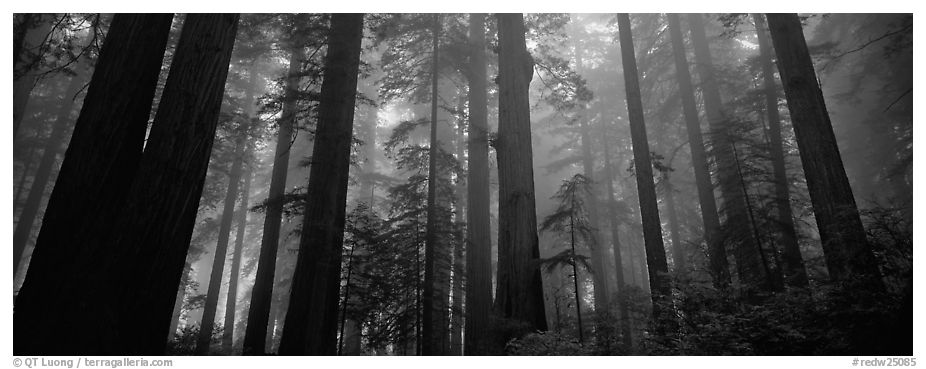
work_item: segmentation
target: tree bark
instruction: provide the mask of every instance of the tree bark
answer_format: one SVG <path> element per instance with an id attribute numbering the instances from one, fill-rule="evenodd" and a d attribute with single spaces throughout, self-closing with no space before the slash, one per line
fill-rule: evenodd
<path id="1" fill-rule="evenodd" d="M 94 292 L 106 294 L 106 287 L 123 292 L 120 297 L 124 307 L 116 313 L 121 316 L 116 336 L 127 342 L 121 344 L 120 352 L 144 354 L 160 353 L 163 348 L 161 339 L 167 332 L 177 285 L 181 277 L 195 222 L 216 130 L 224 88 L 239 18 L 239 14 L 190 14 L 186 18 L 141 163 L 122 212 L 112 223 L 122 230 L 107 238 L 107 255 L 88 255 L 87 261 L 99 260 L 116 272 L 96 285 L 101 286 Z"/>
<path id="2" fill-rule="evenodd" d="M 699 202 L 704 230 L 704 239 L 708 246 L 710 272 L 713 278 L 715 288 L 726 289 L 730 284 L 729 268 L 725 248 L 720 236 L 720 224 L 713 189 L 713 185 L 708 164 L 694 95 L 679 18 L 677 14 L 668 14 L 669 28 L 675 61 L 676 73 L 691 153 L 691 163 L 695 176 Z"/>
<path id="3" fill-rule="evenodd" d="M 532 155 L 528 90 L 533 73 L 533 60 L 526 48 L 524 27 L 522 14 L 498 14 L 499 62 L 499 130 L 496 144 L 499 184 L 499 226 L 497 288 L 494 309 L 500 317 L 526 324 L 530 330 L 547 330 L 539 258 Z"/>
<path id="4" fill-rule="evenodd" d="M 620 42 L 632 142 L 638 194 L 643 228 L 647 265 L 649 274 L 650 288 L 653 304 L 653 314 L 657 335 L 665 335 L 670 333 L 671 322 L 673 318 L 670 310 L 671 296 L 671 288 L 659 216 L 649 147 L 646 130 L 633 44 L 629 14 L 618 14 Z"/>
<path id="5" fill-rule="evenodd" d="M 114 17 L 93 74 L 89 88 L 47 206 L 24 283 L 17 298 L 14 316 L 14 351 L 16 355 L 104 352 L 87 335 L 100 335 L 99 329 L 77 329 L 83 322 L 73 314 L 77 308 L 76 299 L 81 297 L 76 280 L 69 277 L 81 272 L 74 262 L 77 256 L 98 245 L 86 242 L 101 219 L 108 219 L 121 207 L 140 161 L 149 114 L 172 19 L 172 15 L 145 15 L 119 14 Z M 162 349 L 165 333 L 157 336 Z M 106 223 L 103 229 L 117 229 Z M 93 272 L 105 272 L 93 266 Z M 175 293 L 178 280 L 171 287 Z M 47 339 L 51 336 L 57 337 L 52 342 Z"/>
<path id="6" fill-rule="evenodd" d="M 264 222 L 260 253 L 250 305 L 243 349 L 243 355 L 257 355 L 265 353 L 267 332 L 273 294 L 273 288 L 283 211 L 283 199 L 288 171 L 291 143 L 296 117 L 296 107 L 300 78 L 299 74 L 304 57 L 303 47 L 299 44 L 292 44 L 290 51 L 290 56 L 282 115 L 278 122 L 279 126 L 267 203 L 267 209 Z"/>
<path id="7" fill-rule="evenodd" d="M 790 196 L 786 171 L 783 144 L 778 106 L 778 93 L 774 77 L 774 64 L 772 58 L 771 42 L 767 33 L 764 17 L 760 14 L 753 14 L 757 32 L 763 76 L 763 87 L 766 99 L 766 111 L 769 128 L 770 151 L 773 167 L 775 187 L 775 201 L 777 213 L 777 222 L 780 231 L 779 240 L 782 250 L 782 266 L 785 284 L 794 287 L 806 287 L 808 283 L 806 271 L 797 241 L 790 201 Z"/>
<path id="8" fill-rule="evenodd" d="M 307 354 L 314 355 L 336 355 L 337 322 L 341 256 L 353 122 L 363 27 L 363 14 L 332 14 L 321 95 L 315 142 L 298 257 L 292 284 L 292 290 L 280 345 L 279 353 L 285 355 Z"/>
<path id="9" fill-rule="evenodd" d="M 469 109 L 469 129 L 467 147 L 468 159 L 467 182 L 467 223 L 465 308 L 464 355 L 477 355 L 486 353 L 486 341 L 492 304 L 491 236 L 490 219 L 490 192 L 488 159 L 487 90 L 486 82 L 487 78 L 485 27 L 485 14 L 471 14 L 469 24 L 471 55 L 469 73 L 468 105 Z"/>
<path id="10" fill-rule="evenodd" d="M 764 271 L 757 241 L 753 238 L 748 220 L 750 216 L 745 203 L 743 184 L 736 172 L 736 158 L 731 150 L 735 142 L 729 131 L 730 123 L 724 112 L 717 79 L 714 74 L 711 55 L 701 14 L 690 14 L 689 19 L 691 34 L 703 95 L 705 111 L 710 125 L 714 154 L 716 159 L 719 185 L 722 199 L 722 208 L 726 216 L 726 241 L 734 243 L 734 256 L 740 280 L 745 290 L 762 289 L 768 290 L 772 287 L 767 283 L 768 277 Z"/>
<path id="11" fill-rule="evenodd" d="M 845 170 L 830 119 L 803 33 L 800 21 L 796 14 L 767 14 L 771 36 L 799 150 L 830 277 L 836 281 L 857 279 L 875 289 L 883 289 L 880 272 L 873 254 L 867 242 L 866 236 Z"/>

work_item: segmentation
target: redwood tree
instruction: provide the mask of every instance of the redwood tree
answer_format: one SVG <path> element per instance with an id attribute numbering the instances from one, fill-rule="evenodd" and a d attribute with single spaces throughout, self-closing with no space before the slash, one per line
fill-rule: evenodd
<path id="1" fill-rule="evenodd" d="M 867 242 L 866 236 L 840 154 L 835 135 L 804 36 L 800 20 L 796 14 L 767 14 L 771 36 L 797 142 L 830 277 L 834 280 L 858 279 L 876 289 L 884 288 L 876 260 Z"/>
<path id="2" fill-rule="evenodd" d="M 688 64 L 684 42 L 678 14 L 668 14 L 669 26 L 676 71 L 676 79 L 679 85 L 679 89 L 691 154 L 691 160 L 697 188 L 702 220 L 704 228 L 704 238 L 708 246 L 710 265 L 710 271 L 713 278 L 714 286 L 720 289 L 726 288 L 730 283 L 729 268 L 725 249 L 719 235 L 720 225 L 710 172 L 705 150 Z"/>
<path id="3" fill-rule="evenodd" d="M 533 74 L 533 60 L 526 48 L 523 14 L 497 14 L 498 28 L 499 71 L 498 75 L 499 95 L 499 130 L 495 145 L 498 158 L 499 196 L 499 223 L 497 289 L 494 309 L 499 316 L 519 322 L 534 330 L 547 330 L 545 314 L 541 273 L 539 266 L 539 251 L 534 191 L 528 88 Z"/>
<path id="4" fill-rule="evenodd" d="M 318 126 L 316 132 L 299 251 L 292 283 L 292 290 L 279 349 L 279 354 L 290 355 L 299 354 L 332 355 L 336 353 L 337 318 L 339 301 L 340 270 L 353 122 L 363 28 L 363 14 L 331 14 L 330 30 L 318 111 Z"/>
<path id="5" fill-rule="evenodd" d="M 16 355 L 101 352 L 84 336 L 89 332 L 71 328 L 81 325 L 81 318 L 72 314 L 76 300 L 81 294 L 72 275 L 79 271 L 74 262 L 75 257 L 95 245 L 86 242 L 99 219 L 108 219 L 122 204 L 140 161 L 148 119 L 173 16 L 162 14 L 117 14 L 113 19 L 92 77 L 89 88 L 47 206 L 24 283 L 17 296 L 14 317 L 14 351 Z"/>
<path id="6" fill-rule="evenodd" d="M 464 354 L 469 355 L 486 353 L 487 338 L 492 304 L 492 291 L 490 205 L 489 168 L 488 159 L 487 88 L 486 84 L 487 76 L 485 21 L 485 14 L 470 14 L 469 31 L 471 52 L 468 77 L 469 83 L 468 95 L 469 127 L 467 147 L 468 155 L 467 186 L 466 269 L 465 325 Z"/>
<path id="7" fill-rule="evenodd" d="M 672 318 L 668 304 L 671 300 L 671 288 L 666 257 L 658 211 L 658 206 L 653 176 L 652 164 L 644 119 L 643 108 L 639 85 L 639 80 L 635 58 L 629 14 L 618 14 L 618 21 L 622 61 L 631 134 L 635 173 L 642 223 L 650 287 L 653 304 L 653 316 L 656 324 L 657 334 L 662 335 L 669 333 L 666 328 Z"/>

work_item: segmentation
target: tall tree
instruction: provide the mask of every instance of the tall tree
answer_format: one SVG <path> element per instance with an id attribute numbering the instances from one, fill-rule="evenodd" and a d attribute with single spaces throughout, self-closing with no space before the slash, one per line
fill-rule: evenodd
<path id="1" fill-rule="evenodd" d="M 195 351 L 199 355 L 208 354 L 212 339 L 214 322 L 219 300 L 219 295 L 221 287 L 231 229 L 234 218 L 234 208 L 238 198 L 240 181 L 243 171 L 245 146 L 247 145 L 244 129 L 237 133 L 233 159 L 228 177 L 228 181 L 222 214 L 220 220 L 218 238 L 213 256 L 213 260 L 200 328 Z"/>
<path id="2" fill-rule="evenodd" d="M 634 164 L 646 254 L 646 264 L 648 268 L 650 288 L 653 304 L 653 315 L 658 336 L 668 334 L 672 319 L 671 308 L 671 288 L 660 222 L 649 147 L 647 137 L 641 96 L 629 15 L 625 14 L 618 14 L 618 21 L 621 53 L 633 150 Z"/>
<path id="3" fill-rule="evenodd" d="M 264 221 L 260 252 L 248 316 L 248 322 L 244 338 L 243 355 L 255 355 L 264 353 L 273 292 L 274 277 L 279 243 L 284 201 L 283 201 L 289 164 L 290 148 L 296 121 L 297 100 L 301 66 L 304 59 L 304 52 L 298 38 L 294 38 L 290 47 L 290 56 L 285 88 L 282 114 L 278 122 L 279 127 L 274 154 L 273 166 L 268 194 L 266 215 Z"/>
<path id="4" fill-rule="evenodd" d="M 768 35 L 764 17 L 760 14 L 753 14 L 757 34 L 761 60 L 768 126 L 768 132 L 775 187 L 775 206 L 778 214 L 776 220 L 780 230 L 779 241 L 782 248 L 781 257 L 785 283 L 790 286 L 803 287 L 808 285 L 807 275 L 799 248 L 792 214 L 783 147 L 782 130 L 778 107 L 778 91 L 774 77 L 774 64 L 772 58 L 771 42 Z"/>
<path id="5" fill-rule="evenodd" d="M 227 353 L 231 353 L 233 349 L 238 288 L 243 245 L 246 232 L 249 195 L 252 177 L 250 164 L 244 174 L 244 184 L 240 197 L 241 201 L 237 213 L 237 218 L 235 246 L 233 250 L 232 263 L 229 275 L 230 277 L 226 301 L 224 325 L 222 344 L 223 351 Z M 246 157 L 250 157 L 251 153 L 250 145 L 246 152 Z"/>
<path id="6" fill-rule="evenodd" d="M 526 324 L 532 330 L 547 330 L 545 315 L 541 272 L 538 266 L 539 254 L 534 189 L 528 88 L 533 75 L 533 60 L 526 48 L 523 14 L 497 14 L 498 28 L 499 71 L 498 75 L 499 95 L 499 130 L 495 145 L 498 158 L 499 196 L 499 223 L 497 289 L 494 309 L 499 316 Z"/>
<path id="7" fill-rule="evenodd" d="M 850 279 L 858 279 L 876 289 L 884 288 L 876 260 L 867 242 L 866 236 L 845 170 L 825 102 L 807 46 L 800 21 L 796 14 L 767 14 L 771 37 L 776 54 L 778 67 L 787 100 L 793 127 L 824 251 L 828 271 L 831 279 L 838 281 Z"/>
<path id="8" fill-rule="evenodd" d="M 437 185 L 439 174 L 438 157 L 441 153 L 441 145 L 438 139 L 438 105 L 439 93 L 438 89 L 439 75 L 439 40 L 441 29 L 440 14 L 434 14 L 434 20 L 432 34 L 432 44 L 431 95 L 430 140 L 428 168 L 427 216 L 425 246 L 424 283 L 422 301 L 422 317 L 423 321 L 422 334 L 422 355 L 444 355 L 441 343 L 443 339 L 441 333 L 445 333 L 442 327 L 445 301 L 441 301 L 441 294 L 437 285 L 438 272 L 437 258 L 443 245 L 439 245 L 438 230 L 439 217 L 438 212 Z"/>
<path id="9" fill-rule="evenodd" d="M 690 14 L 688 18 L 703 96 L 705 110 L 712 136 L 712 146 L 716 163 L 723 211 L 726 215 L 726 236 L 723 240 L 734 243 L 734 256 L 740 282 L 746 290 L 773 288 L 764 269 L 758 241 L 754 238 L 749 220 L 751 215 L 746 203 L 744 184 L 736 170 L 738 159 L 734 153 L 735 140 L 730 133 L 730 122 L 723 109 L 718 80 L 715 73 L 703 19 L 700 14 Z"/>
<path id="10" fill-rule="evenodd" d="M 470 14 L 469 25 L 469 32 L 471 52 L 468 78 L 469 84 L 468 93 L 469 123 L 467 148 L 468 162 L 467 178 L 466 277 L 464 351 L 466 355 L 482 354 L 486 352 L 486 338 L 489 326 L 492 300 L 492 290 L 490 208 L 489 168 L 488 161 L 487 88 L 486 84 L 487 74 L 485 23 L 485 14 Z"/>
<path id="11" fill-rule="evenodd" d="M 14 352 L 18 355 L 88 352 L 82 345 L 87 342 L 81 330 L 57 331 L 65 327 L 74 327 L 81 321 L 70 313 L 72 297 L 79 294 L 70 276 L 74 271 L 74 259 L 84 250 L 95 245 L 86 244 L 86 231 L 100 219 L 105 218 L 121 206 L 141 157 L 143 141 L 163 55 L 166 47 L 172 15 L 152 15 L 119 14 L 114 17 L 92 77 L 91 82 L 48 204 L 24 283 L 17 297 L 14 318 Z M 59 337 L 51 342 L 47 338 L 53 334 Z"/>
<path id="12" fill-rule="evenodd" d="M 720 237 L 720 224 L 713 189 L 713 184 L 711 179 L 694 95 L 679 18 L 678 14 L 668 14 L 669 26 L 676 71 L 676 79 L 678 84 L 691 154 L 691 160 L 697 188 L 702 220 L 704 228 L 704 238 L 708 246 L 710 271 L 714 282 L 714 286 L 720 289 L 726 288 L 730 283 L 729 268 L 725 249 Z"/>
<path id="13" fill-rule="evenodd" d="M 164 345 L 162 338 L 167 334 L 177 286 L 181 278 L 193 231 L 215 133 L 238 22 L 239 14 L 190 14 L 186 18 L 140 165 L 121 212 L 111 222 L 120 231 L 104 236 L 105 248 L 82 259 L 89 264 L 95 261 L 112 272 L 104 278 L 90 280 L 96 296 L 118 291 L 114 298 L 124 302 L 118 312 L 119 319 L 116 337 L 121 338 L 120 352 L 151 354 L 162 352 Z"/>
<path id="14" fill-rule="evenodd" d="M 353 120 L 363 29 L 363 14 L 332 14 L 319 106 L 318 125 L 313 153 L 298 257 L 292 283 L 292 289 L 279 350 L 280 354 L 334 355 L 336 351 L 337 322 L 341 259 Z"/>

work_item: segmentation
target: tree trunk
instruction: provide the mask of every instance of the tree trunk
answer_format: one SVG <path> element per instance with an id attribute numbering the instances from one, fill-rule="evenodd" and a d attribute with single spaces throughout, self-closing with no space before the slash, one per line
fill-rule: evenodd
<path id="1" fill-rule="evenodd" d="M 671 323 L 673 319 L 671 311 L 671 289 L 658 209 L 649 148 L 647 137 L 632 38 L 629 14 L 618 14 L 619 34 L 629 116 L 638 194 L 643 228 L 646 256 L 646 263 L 649 272 L 650 288 L 653 304 L 653 315 L 656 327 L 656 334 L 661 336 L 671 333 Z"/>
<path id="2" fill-rule="evenodd" d="M 107 281 L 111 288 L 126 292 L 120 300 L 128 301 L 121 312 L 118 336 L 129 342 L 122 344 L 121 352 L 144 354 L 159 353 L 163 348 L 163 343 L 153 338 L 163 337 L 168 327 L 175 289 L 181 277 L 195 222 L 213 143 L 238 21 L 239 14 L 190 14 L 186 18 L 140 166 L 123 211 L 114 223 L 122 230 L 107 239 L 108 253 L 114 256 L 92 255 L 87 260 L 102 260 L 127 278 Z M 127 337 L 143 337 L 133 340 Z"/>
<path id="3" fill-rule="evenodd" d="M 815 71 L 809 54 L 799 18 L 796 14 L 766 14 L 789 109 L 822 243 L 830 278 L 836 281 L 855 279 L 868 284 L 874 289 L 883 289 L 883 283 L 873 254 L 866 240 L 866 236 L 843 164 L 821 89 L 818 85 Z"/>
<path id="4" fill-rule="evenodd" d="M 231 269 L 229 275 L 229 284 L 226 302 L 223 337 L 222 344 L 223 351 L 228 354 L 233 353 L 235 322 L 238 286 L 243 244 L 246 231 L 248 207 L 248 203 L 251 181 L 251 172 L 250 165 L 246 164 L 249 168 L 245 171 L 244 178 L 244 186 L 241 192 L 241 202 L 237 214 L 237 229 Z M 246 151 L 245 157 L 250 158 L 252 150 L 249 143 L 249 147 Z"/>
<path id="5" fill-rule="evenodd" d="M 189 282 L 189 274 L 191 270 L 191 264 L 185 263 L 183 272 L 181 276 L 181 280 L 178 286 L 178 290 L 175 299 L 170 326 L 168 330 L 167 341 L 171 341 L 176 333 L 179 325 L 179 321 L 181 316 L 186 287 Z"/>
<path id="6" fill-rule="evenodd" d="M 205 355 L 209 353 L 213 332 L 214 323 L 224 271 L 232 223 L 234 219 L 234 207 L 239 194 L 239 188 L 244 162 L 244 154 L 246 142 L 245 132 L 241 131 L 237 137 L 233 163 L 230 171 L 224 204 L 220 222 L 218 237 L 213 260 L 206 298 L 203 311 L 199 334 L 197 339 L 195 353 L 199 355 Z"/>
<path id="7" fill-rule="evenodd" d="M 770 152 L 773 166 L 775 187 L 775 204 L 777 211 L 777 223 L 780 228 L 779 242 L 782 248 L 782 268 L 786 285 L 794 287 L 806 287 L 809 283 L 797 240 L 790 202 L 790 196 L 786 171 L 780 120 L 778 106 L 778 93 L 774 77 L 771 44 L 767 31 L 764 17 L 760 14 L 753 14 L 757 32 L 763 75 L 763 87 L 766 99 L 766 111 L 769 129 Z"/>
<path id="8" fill-rule="evenodd" d="M 298 257 L 292 283 L 292 290 L 280 345 L 279 353 L 285 355 L 307 354 L 316 355 L 336 355 L 338 305 L 341 257 L 353 122 L 363 27 L 363 14 L 332 14 L 330 23 L 329 48 L 325 59 L 324 78 L 321 90 L 315 142 Z"/>
<path id="9" fill-rule="evenodd" d="M 88 353 L 101 352 L 86 335 L 101 333 L 98 329 L 75 329 L 83 323 L 71 313 L 77 309 L 76 299 L 82 296 L 72 275 L 85 272 L 75 265 L 76 256 L 97 245 L 86 242 L 100 219 L 109 219 L 122 205 L 140 159 L 152 101 L 173 15 L 141 15 L 119 14 L 114 17 L 93 74 L 89 88 L 47 206 L 24 283 L 17 297 L 14 318 L 15 355 Z M 162 349 L 165 333 L 157 336 Z M 107 224 L 100 227 L 108 230 L 119 229 Z M 172 295 L 179 280 L 172 283 Z M 104 272 L 93 265 L 92 271 Z M 48 341 L 52 334 L 57 339 Z"/>
<path id="10" fill-rule="evenodd" d="M 463 327 L 464 321 L 463 316 L 465 263 L 464 259 L 466 236 L 465 232 L 454 232 L 452 275 L 453 273 L 452 286 L 451 316 L 450 325 L 449 354 L 455 356 L 461 356 L 463 352 Z M 454 223 L 461 226 L 464 224 L 464 220 L 467 210 L 465 206 L 465 184 L 462 180 L 458 180 L 454 189 L 455 202 Z M 462 118 L 457 120 L 457 129 L 454 142 L 455 157 L 461 164 L 464 159 L 464 137 L 465 127 Z M 466 99 L 459 99 L 457 109 L 462 112 L 465 107 Z"/>
<path id="11" fill-rule="evenodd" d="M 499 130 L 496 144 L 499 184 L 499 224 L 497 288 L 494 309 L 500 317 L 526 324 L 526 329 L 546 331 L 547 327 L 545 315 L 541 272 L 539 266 L 539 249 L 537 231 L 528 90 L 533 73 L 533 59 L 526 49 L 523 16 L 518 14 L 498 14 L 499 62 L 498 82 L 499 86 Z"/>
<path id="12" fill-rule="evenodd" d="M 291 142 L 293 136 L 296 114 L 296 107 L 300 77 L 299 74 L 304 56 L 301 44 L 295 43 L 291 46 L 286 88 L 284 94 L 283 113 L 278 122 L 279 126 L 267 203 L 267 209 L 264 222 L 260 253 L 250 305 L 243 349 L 243 355 L 257 355 L 265 353 L 267 331 L 273 295 L 273 288 L 283 211 L 283 198 L 285 191 L 289 162 Z"/>
<path id="13" fill-rule="evenodd" d="M 437 122 L 438 104 L 439 53 L 440 15 L 435 13 L 432 36 L 431 102 L 430 140 L 428 174 L 427 215 L 425 249 L 424 281 L 422 303 L 423 310 L 422 343 L 422 354 L 426 356 L 431 355 L 445 355 L 440 344 L 442 340 L 440 327 L 443 313 L 439 290 L 437 285 L 438 273 L 436 259 L 442 247 L 438 243 L 437 227 L 439 222 L 437 211 L 438 206 L 437 199 L 439 168 L 437 157 L 440 153 L 440 143 L 438 139 L 438 126 Z"/>
<path id="14" fill-rule="evenodd" d="M 677 214 L 674 192 L 675 191 L 671 183 L 668 175 L 664 175 L 663 180 L 665 183 L 666 194 L 665 195 L 665 207 L 668 218 L 668 224 L 670 228 L 670 237 L 672 245 L 672 253 L 674 264 L 675 272 L 678 276 L 683 278 L 687 273 L 686 256 L 680 239 L 679 222 Z"/>
<path id="15" fill-rule="evenodd" d="M 732 152 L 732 147 L 735 143 L 730 133 L 730 123 L 724 112 L 717 79 L 714 74 L 711 55 L 701 14 L 690 14 L 689 19 L 692 40 L 702 88 L 705 109 L 711 130 L 714 154 L 718 168 L 718 178 L 720 190 L 723 201 L 722 208 L 726 216 L 726 241 L 734 243 L 734 254 L 740 282 L 747 291 L 758 288 L 767 290 L 772 287 L 767 283 L 767 276 L 764 272 L 757 242 L 750 231 L 749 214 L 746 207 L 742 182 L 736 172 L 736 159 Z"/>
<path id="16" fill-rule="evenodd" d="M 13 274 L 17 273 L 37 216 L 56 162 L 71 126 L 70 117 L 75 105 L 75 97 L 83 87 L 85 81 L 84 74 L 84 68 L 79 68 L 76 76 L 72 76 L 57 112 L 51 131 L 46 140 L 41 158 L 37 168 L 24 206 L 14 231 Z"/>
<path id="17" fill-rule="evenodd" d="M 676 70 L 676 78 L 678 83 L 691 153 L 691 163 L 694 172 L 704 231 L 704 238 L 708 248 L 710 270 L 715 288 L 722 290 L 727 288 L 730 284 L 729 268 L 725 248 L 720 236 L 720 225 L 709 167 L 706 156 L 691 79 L 679 18 L 677 14 L 668 14 L 670 31 Z"/>
<path id="18" fill-rule="evenodd" d="M 470 14 L 470 21 L 469 25 L 471 54 L 469 73 L 468 105 L 469 109 L 469 129 L 467 147 L 468 162 L 467 175 L 467 208 L 466 281 L 464 345 L 464 352 L 467 356 L 487 353 L 486 341 L 492 304 L 492 291 L 490 205 L 490 192 L 488 159 L 487 92 L 486 80 L 487 74 L 485 31 L 485 14 Z"/>

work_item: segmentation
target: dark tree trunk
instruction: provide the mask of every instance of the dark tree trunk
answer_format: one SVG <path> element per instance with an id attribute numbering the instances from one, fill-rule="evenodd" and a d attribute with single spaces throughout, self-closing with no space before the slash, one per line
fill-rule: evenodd
<path id="1" fill-rule="evenodd" d="M 875 289 L 883 288 L 880 272 L 873 254 L 866 240 L 866 236 L 843 164 L 821 89 L 818 85 L 815 71 L 809 54 L 799 18 L 796 14 L 767 14 L 771 36 L 799 150 L 830 277 L 836 281 L 857 279 Z"/>
<path id="2" fill-rule="evenodd" d="M 299 81 L 299 74 L 304 57 L 302 47 L 295 43 L 291 48 L 282 115 L 279 121 L 279 129 L 275 151 L 266 211 L 261 242 L 261 247 L 248 316 L 248 322 L 245 333 L 243 351 L 243 355 L 258 355 L 264 353 L 271 305 L 273 294 L 273 286 L 283 212 L 283 199 L 288 171 L 291 142 L 294 130 Z"/>
<path id="3" fill-rule="evenodd" d="M 644 120 L 643 107 L 640 93 L 638 75 L 631 32 L 629 14 L 618 14 L 618 20 L 622 60 L 634 158 L 634 164 L 646 252 L 646 263 L 649 272 L 650 288 L 653 304 L 653 314 L 657 335 L 669 334 L 673 318 L 670 309 L 671 289 L 658 209 L 649 147 Z"/>
<path id="4" fill-rule="evenodd" d="M 603 174 L 607 192 L 608 200 L 607 206 L 616 277 L 616 290 L 613 298 L 617 301 L 620 317 L 620 326 L 622 338 L 622 343 L 629 348 L 632 344 L 632 335 L 630 329 L 630 322 L 628 301 L 622 295 L 626 287 L 624 276 L 623 258 L 621 254 L 621 247 L 619 227 L 620 226 L 616 207 L 617 203 L 614 194 L 613 173 L 610 156 L 610 143 L 608 139 L 606 124 L 602 121 L 601 128 L 601 136 L 604 161 L 604 170 Z"/>
<path id="5" fill-rule="evenodd" d="M 324 77 L 320 97 L 318 121 L 298 258 L 292 282 L 292 290 L 280 345 L 279 353 L 285 355 L 335 355 L 337 347 L 337 322 L 341 259 L 352 133 L 363 25 L 363 14 L 333 14 L 330 21 L 329 48 L 325 58 Z"/>
<path id="6" fill-rule="evenodd" d="M 778 106 L 778 92 L 774 77 L 774 64 L 772 58 L 771 42 L 767 33 L 764 17 L 760 14 L 753 14 L 756 27 L 763 74 L 763 87 L 766 99 L 766 111 L 769 129 L 770 152 L 773 166 L 775 186 L 775 205 L 777 209 L 777 223 L 780 228 L 779 242 L 782 250 L 782 266 L 785 284 L 794 287 L 806 287 L 808 283 L 806 271 L 797 241 L 790 202 L 790 196 L 786 171 L 780 120 Z"/>
<path id="7" fill-rule="evenodd" d="M 216 245 L 201 323 L 195 351 L 196 355 L 205 355 L 209 353 L 213 332 L 214 322 L 219 300 L 219 296 L 227 255 L 227 251 L 234 214 L 235 204 L 239 194 L 239 186 L 244 163 L 243 157 L 246 143 L 245 132 L 241 131 L 236 141 L 235 153 L 229 176 L 220 223 L 217 243 Z"/>
<path id="8" fill-rule="evenodd" d="M 91 82 L 48 204 L 26 277 L 17 299 L 14 317 L 14 353 L 18 355 L 104 352 L 86 335 L 102 333 L 97 329 L 75 329 L 82 325 L 81 318 L 76 316 L 76 299 L 82 295 L 72 275 L 81 272 L 74 262 L 76 256 L 97 245 L 86 242 L 101 219 L 109 219 L 122 205 L 140 159 L 151 105 L 171 24 L 172 15 L 141 15 L 119 14 L 114 17 L 92 77 Z M 157 336 L 162 349 L 164 333 Z M 171 289 L 173 294 L 179 281 L 173 281 Z M 117 229 L 106 223 L 104 229 Z M 52 342 L 47 339 L 51 336 L 57 337 Z M 105 272 L 93 266 L 94 271 Z"/>
<path id="9" fill-rule="evenodd" d="M 239 14 L 189 14 L 185 20 L 167 80 L 138 171 L 122 211 L 112 222 L 119 231 L 106 238 L 106 249 L 97 254 L 86 255 L 88 264 L 96 260 L 114 272 L 97 282 L 91 281 L 100 287 L 94 291 L 100 295 L 119 291 L 118 300 L 126 302 L 117 312 L 119 319 L 115 336 L 121 353 L 154 354 L 162 352 L 164 336 L 168 328 L 177 285 L 181 277 L 195 222 L 216 130 L 224 88 L 239 18 Z"/>
<path id="10" fill-rule="evenodd" d="M 528 89 L 533 73 L 533 59 L 526 49 L 523 14 L 498 14 L 499 62 L 498 82 L 499 86 L 499 130 L 496 143 L 499 184 L 499 224 L 497 290 L 494 309 L 500 317 L 526 324 L 530 330 L 547 330 L 545 314 L 541 273 L 539 266 L 539 251 L 534 190 Z"/>
<path id="11" fill-rule="evenodd" d="M 707 160 L 694 95 L 679 18 L 677 14 L 668 14 L 669 24 L 677 77 L 691 153 L 691 160 L 698 192 L 698 196 L 704 230 L 704 238 L 708 246 L 710 271 L 713 278 L 714 286 L 719 289 L 726 289 L 730 284 L 729 268 L 725 249 L 720 237 L 720 224 L 713 189 L 713 185 Z"/>
<path id="12" fill-rule="evenodd" d="M 748 220 L 750 215 L 745 203 L 743 183 L 736 171 L 736 159 L 732 151 L 735 141 L 729 133 L 729 121 L 724 112 L 717 79 L 714 73 L 711 55 L 701 14 L 690 14 L 689 19 L 691 34 L 703 95 L 705 111 L 710 125 L 713 149 L 718 169 L 718 178 L 721 195 L 723 200 L 722 207 L 726 217 L 726 235 L 725 240 L 734 243 L 734 254 L 740 282 L 747 291 L 759 288 L 768 290 L 772 287 L 767 283 L 767 276 L 763 269 L 757 241 L 753 238 Z"/>
<path id="13" fill-rule="evenodd" d="M 228 291 L 226 298 L 226 303 L 222 347 L 224 352 L 229 354 L 233 353 L 236 308 L 237 304 L 237 295 L 243 244 L 246 233 L 248 203 L 251 181 L 251 174 L 250 165 L 246 164 L 249 168 L 245 171 L 244 186 L 241 192 L 241 201 L 237 214 L 236 236 L 232 262 L 230 273 Z M 246 152 L 245 157 L 249 158 L 252 155 L 250 146 Z"/>
<path id="14" fill-rule="evenodd" d="M 492 304 L 492 291 L 490 207 L 489 169 L 488 162 L 487 89 L 486 83 L 487 73 L 485 30 L 485 14 L 470 14 L 470 39 L 471 55 L 469 73 L 468 105 L 469 109 L 469 133 L 467 145 L 468 159 L 467 182 L 467 219 L 466 270 L 465 325 L 464 354 L 469 355 L 477 355 L 486 353 L 487 335 Z"/>
<path id="15" fill-rule="evenodd" d="M 435 13 L 432 38 L 431 103 L 430 138 L 428 173 L 427 214 L 425 248 L 424 281 L 422 303 L 423 312 L 422 341 L 422 355 L 443 355 L 440 332 L 441 318 L 443 314 L 439 290 L 437 285 L 438 273 L 436 259 L 441 250 L 437 233 L 437 228 L 440 221 L 437 212 L 438 205 L 437 200 L 439 170 L 437 158 L 440 152 L 440 143 L 438 139 L 438 126 L 437 122 L 438 102 L 439 53 L 440 15 Z"/>
<path id="16" fill-rule="evenodd" d="M 85 70 L 77 70 L 78 75 L 71 78 L 55 117 L 50 134 L 46 139 L 41 158 L 33 178 L 32 184 L 14 231 L 13 273 L 16 275 L 29 238 L 32 233 L 36 219 L 57 159 L 65 142 L 67 134 L 72 126 L 70 117 L 75 105 L 75 97 L 83 87 L 85 80 L 84 76 Z"/>

